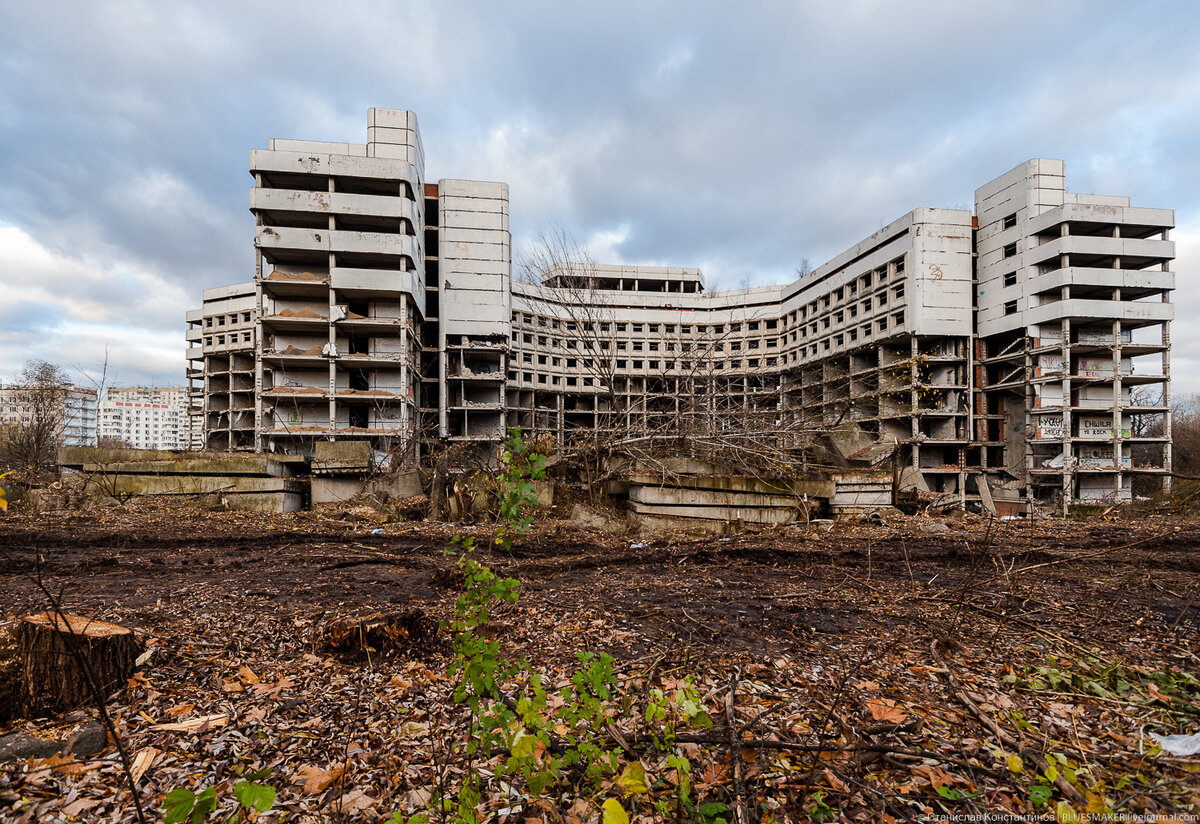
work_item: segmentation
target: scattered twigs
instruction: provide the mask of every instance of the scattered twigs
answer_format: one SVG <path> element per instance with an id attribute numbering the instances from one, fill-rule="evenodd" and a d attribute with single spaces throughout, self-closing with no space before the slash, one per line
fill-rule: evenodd
<path id="1" fill-rule="evenodd" d="M 735 714 L 735 706 L 738 672 L 736 669 L 731 676 L 728 690 L 725 697 L 725 713 L 728 730 L 728 742 L 733 780 L 735 824 L 749 824 L 750 819 L 746 801 L 746 786 L 744 772 L 744 765 L 741 752 L 742 747 Z"/>
<path id="2" fill-rule="evenodd" d="M 951 687 L 959 701 L 966 706 L 982 725 L 990 732 L 1008 749 L 1016 753 L 1022 752 L 1024 748 L 1018 739 L 1005 731 L 985 712 L 970 697 L 958 681 L 952 669 L 942 656 L 938 650 L 939 640 L 935 639 L 931 644 L 932 657 L 944 668 Z M 1055 785 L 1062 793 L 1076 803 L 1087 803 L 1083 794 L 1066 780 L 1061 774 L 1055 777 Z"/>
<path id="3" fill-rule="evenodd" d="M 128 784 L 139 824 L 146 824 L 147 820 L 132 768 L 132 764 L 121 737 L 107 709 L 106 696 L 102 692 L 99 684 L 86 657 L 81 654 L 79 644 L 71 643 L 70 648 L 77 667 L 83 675 L 102 724 L 116 746 L 125 778 Z M 53 593 L 42 578 L 39 558 L 35 573 L 29 577 L 48 602 L 59 626 L 65 626 L 69 635 L 74 636 L 75 632 L 63 608 L 61 593 Z"/>
<path id="4" fill-rule="evenodd" d="M 1166 532 L 1153 534 L 1133 542 L 1116 546 L 1109 547 L 1091 552 L 1030 565 L 1011 570 L 1003 574 L 994 575 L 978 582 L 979 586 L 989 583 L 1002 577 L 1008 578 L 1035 570 L 1064 564 L 1068 564 L 1086 560 L 1090 560 L 1123 550 L 1130 549 L 1164 538 L 1172 533 Z"/>

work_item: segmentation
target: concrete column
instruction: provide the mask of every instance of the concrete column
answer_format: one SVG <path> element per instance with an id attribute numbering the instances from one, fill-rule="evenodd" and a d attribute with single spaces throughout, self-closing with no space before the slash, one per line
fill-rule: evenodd
<path id="1" fill-rule="evenodd" d="M 1032 471 L 1035 465 L 1033 448 L 1029 441 L 1034 430 L 1032 412 L 1035 402 L 1035 396 L 1032 379 L 1034 373 L 1033 356 L 1031 350 L 1032 342 L 1027 329 L 1024 339 L 1024 378 L 1025 400 L 1024 430 L 1026 442 L 1025 457 L 1024 461 L 1026 470 L 1025 475 L 1027 510 L 1031 517 L 1033 513 L 1033 508 L 1036 497 L 1034 488 Z"/>
<path id="2" fill-rule="evenodd" d="M 916 336 L 910 336 L 910 356 L 909 360 L 911 437 L 914 441 L 912 451 L 912 467 L 919 472 L 920 466 L 920 443 L 918 439 L 920 435 L 919 396 L 917 385 L 919 377 L 917 359 L 919 353 L 918 342 Z"/>
<path id="3" fill-rule="evenodd" d="M 1165 378 L 1162 391 L 1162 404 L 1166 409 L 1164 417 L 1164 433 L 1167 439 L 1164 445 L 1164 467 L 1167 473 L 1164 477 L 1164 491 L 1169 492 L 1174 484 L 1170 473 L 1173 471 L 1173 450 L 1172 427 L 1173 417 L 1171 399 L 1170 335 L 1170 322 L 1164 322 L 1162 326 L 1162 343 L 1164 347 L 1162 354 L 1162 364 L 1163 374 Z M 1169 293 L 1164 292 L 1162 296 L 1162 302 L 1169 302 Z"/>
<path id="4" fill-rule="evenodd" d="M 328 362 L 328 369 L 330 398 L 328 404 L 328 426 L 331 438 L 336 438 L 332 431 L 336 428 L 336 414 L 337 402 L 335 396 L 337 367 L 335 358 L 331 356 Z M 335 291 L 331 286 L 328 292 L 328 315 L 329 319 L 328 334 L 328 340 L 331 352 L 336 351 L 336 327 L 334 323 L 333 309 L 337 299 Z M 335 266 L 336 260 L 335 254 L 331 251 L 328 256 L 328 266 L 330 273 L 330 282 L 332 285 L 332 271 Z M 335 217 L 331 214 L 328 218 L 328 231 L 333 232 L 335 228 Z M 332 193 L 336 190 L 335 179 L 331 176 L 328 180 L 328 191 Z"/>
<path id="5" fill-rule="evenodd" d="M 1071 320 L 1064 317 L 1061 329 L 1061 349 L 1063 364 L 1062 403 L 1062 446 L 1063 464 L 1062 487 L 1063 494 L 1062 513 L 1065 517 L 1069 512 L 1069 508 L 1074 499 L 1074 469 L 1073 465 L 1074 455 L 1072 434 L 1071 393 L 1071 371 L 1074 367 L 1071 361 Z"/>

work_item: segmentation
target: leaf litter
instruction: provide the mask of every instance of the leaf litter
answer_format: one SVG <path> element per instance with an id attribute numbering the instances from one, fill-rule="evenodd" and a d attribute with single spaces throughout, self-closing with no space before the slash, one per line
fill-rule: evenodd
<path id="1" fill-rule="evenodd" d="M 1166 817 L 1198 811 L 1200 759 L 1163 754 L 1155 736 L 1192 734 L 1200 725 L 1197 649 L 1200 520 L 1169 518 L 1001 523 L 970 516 L 942 519 L 950 530 L 932 535 L 921 529 L 931 518 L 895 516 L 876 524 L 836 524 L 832 529 L 774 528 L 718 540 L 681 535 L 648 537 L 644 547 L 562 522 L 543 522 L 508 555 L 485 556 L 489 566 L 522 582 L 520 601 L 495 611 L 488 633 L 554 683 L 568 681 L 579 649 L 611 653 L 623 688 L 633 696 L 674 688 L 693 673 L 709 715 L 723 720 L 730 682 L 736 727 L 678 736 L 677 751 L 690 759 L 696 799 L 690 817 L 712 822 L 743 807 L 756 820 L 910 820 L 923 815 L 1000 811 L 1024 815 L 1076 810 Z M 4 624 L 45 607 L 28 576 L 38 574 L 59 589 L 68 609 L 135 628 L 154 653 L 108 706 L 135 766 L 139 797 L 152 810 L 173 787 L 230 789 L 242 776 L 265 771 L 279 794 L 274 808 L 256 820 L 383 821 L 428 805 L 439 776 L 454 775 L 446 744 L 463 726 L 445 671 L 449 644 L 436 628 L 455 603 L 453 561 L 442 552 L 454 528 L 434 524 L 386 523 L 350 509 L 279 516 L 217 512 L 140 500 L 121 509 L 36 518 L 9 513 L 0 524 Z M 479 805 L 487 821 L 676 820 L 677 809 L 662 803 L 674 767 L 640 742 L 637 725 L 618 720 L 611 733 L 631 750 L 609 781 L 610 799 L 565 785 L 549 803 L 497 782 Z M 134 810 L 111 746 L 90 760 L 58 755 L 0 764 L 0 806 L 6 821 L 134 821 Z M 16 721 L 3 731 L 41 731 L 94 716 L 86 707 L 63 719 Z M 386 622 L 393 615 L 421 616 L 419 644 Z M 377 629 L 354 644 L 346 627 Z"/>

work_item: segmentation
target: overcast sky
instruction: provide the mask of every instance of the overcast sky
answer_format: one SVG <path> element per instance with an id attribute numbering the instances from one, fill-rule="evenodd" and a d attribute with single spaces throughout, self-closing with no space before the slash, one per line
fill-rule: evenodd
<path id="1" fill-rule="evenodd" d="M 367 107 L 409 108 L 419 114 L 428 176 L 508 181 L 514 247 L 518 252 L 539 231 L 561 223 L 602 261 L 700 266 L 716 288 L 786 281 L 802 257 L 817 265 L 916 206 L 971 208 L 974 189 L 1032 156 L 1063 159 L 1069 191 L 1129 195 L 1136 205 L 1176 209 L 1175 392 L 1200 392 L 1200 177 L 1200 6 L 1194 2 L 925 2 L 583 3 L 528 2 L 344 3 L 0 2 L 0 380 L 34 357 L 95 371 L 108 347 L 118 383 L 182 384 L 185 317 L 206 287 L 247 280 L 253 275 L 253 221 L 247 209 L 249 151 L 276 137 L 365 143 Z"/>

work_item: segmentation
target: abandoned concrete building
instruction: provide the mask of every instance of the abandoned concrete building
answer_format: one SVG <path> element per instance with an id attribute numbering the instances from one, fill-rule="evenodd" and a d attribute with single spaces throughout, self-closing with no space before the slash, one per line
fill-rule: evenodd
<path id="1" fill-rule="evenodd" d="M 365 145 L 275 139 L 250 155 L 256 258 L 254 281 L 204 292 L 202 309 L 187 313 L 192 406 L 209 448 L 310 454 L 316 440 L 367 439 L 380 451 L 411 448 L 422 436 L 492 448 L 510 425 L 564 440 L 599 429 L 647 432 L 744 426 L 752 418 L 778 438 L 826 427 L 851 428 L 856 445 L 895 444 L 907 486 L 969 498 L 983 495 L 1059 505 L 1122 501 L 1169 478 L 1172 210 L 1132 207 L 1129 198 L 1068 193 L 1061 161 L 1035 158 L 976 190 L 974 211 L 916 208 L 790 284 L 710 293 L 698 269 L 597 265 L 561 257 L 540 270 L 540 282 L 513 276 L 506 184 L 447 179 L 427 183 L 416 115 L 402 110 L 370 109 Z"/>

